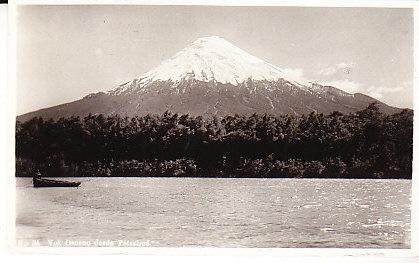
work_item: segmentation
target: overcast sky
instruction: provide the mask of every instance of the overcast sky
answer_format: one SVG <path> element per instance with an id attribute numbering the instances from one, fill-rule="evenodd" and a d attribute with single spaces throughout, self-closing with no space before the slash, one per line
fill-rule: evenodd
<path id="1" fill-rule="evenodd" d="M 215 35 L 222 37 L 244 50 L 268 62 L 283 68 L 296 79 L 314 81 L 335 86 L 346 91 L 365 93 L 393 106 L 412 108 L 413 64 L 413 11 L 409 9 L 363 8 L 240 7 L 155 6 L 20 6 L 18 10 L 18 67 L 17 114 L 76 100 L 92 92 L 109 90 L 144 73 L 200 37 Z"/>

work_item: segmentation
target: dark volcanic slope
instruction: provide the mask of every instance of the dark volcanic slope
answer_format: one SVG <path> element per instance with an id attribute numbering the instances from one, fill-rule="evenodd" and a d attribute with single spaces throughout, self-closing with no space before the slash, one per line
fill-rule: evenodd
<path id="1" fill-rule="evenodd" d="M 337 110 L 343 113 L 356 111 L 365 108 L 368 104 L 377 101 L 384 113 L 395 113 L 401 109 L 389 106 L 363 94 L 350 94 L 329 86 L 314 85 L 309 88 L 281 79 L 277 81 L 271 81 L 249 80 L 238 85 L 224 84 L 216 82 L 205 82 L 193 79 L 189 79 L 174 83 L 170 81 L 155 81 L 144 87 L 140 87 L 135 80 L 107 93 L 102 92 L 89 95 L 80 100 L 44 109 L 18 116 L 17 120 L 23 122 L 35 117 L 54 118 L 76 116 L 82 117 L 91 114 L 99 114 L 110 115 L 117 114 L 130 117 L 135 115 L 160 114 L 167 110 L 175 113 L 208 116 L 216 114 L 220 116 L 238 114 L 266 113 L 275 115 L 286 114 L 300 115 L 314 112 L 329 113 Z"/>

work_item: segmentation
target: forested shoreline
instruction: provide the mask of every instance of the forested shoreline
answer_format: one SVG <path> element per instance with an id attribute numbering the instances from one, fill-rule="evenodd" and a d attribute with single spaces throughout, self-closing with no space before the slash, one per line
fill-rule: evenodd
<path id="1" fill-rule="evenodd" d="M 413 127 L 413 110 L 407 110 L 391 115 L 381 113 L 377 104 L 371 104 L 364 110 L 348 114 L 336 112 L 327 115 L 315 113 L 303 116 L 278 116 L 264 115 L 213 117 L 208 119 L 186 115 L 178 115 L 167 112 L 159 116 L 149 115 L 131 118 L 116 116 L 90 115 L 83 118 L 76 117 L 45 120 L 41 118 L 34 118 L 24 123 L 16 122 L 16 177 L 31 177 L 39 170 L 43 176 L 50 177 L 98 177 L 102 176 L 147 177 L 247 177 L 274 178 L 391 178 L 412 179 Z"/>

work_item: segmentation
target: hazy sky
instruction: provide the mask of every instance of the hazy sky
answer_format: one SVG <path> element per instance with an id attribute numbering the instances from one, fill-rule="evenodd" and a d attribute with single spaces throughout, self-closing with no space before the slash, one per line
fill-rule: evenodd
<path id="1" fill-rule="evenodd" d="M 221 7 L 189 6 L 20 6 L 18 10 L 18 67 L 17 114 L 76 100 L 92 92 L 111 90 L 117 85 L 135 78 L 156 66 L 199 37 L 215 35 L 222 37 L 244 50 L 266 61 L 283 68 L 296 79 L 309 80 L 332 85 L 347 91 L 365 93 L 391 105 L 412 108 L 413 70 L 413 11 L 409 9 L 363 8 L 311 8 L 289 7 Z"/>

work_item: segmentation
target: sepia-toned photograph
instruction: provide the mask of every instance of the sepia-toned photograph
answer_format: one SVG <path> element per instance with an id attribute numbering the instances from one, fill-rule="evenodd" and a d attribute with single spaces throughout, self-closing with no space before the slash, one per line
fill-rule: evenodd
<path id="1" fill-rule="evenodd" d="M 15 245 L 19 247 L 40 247 L 275 248 L 411 249 L 411 208 L 413 141 L 414 8 L 368 7 L 142 5 L 16 5 L 16 64 L 15 187 Z"/>

